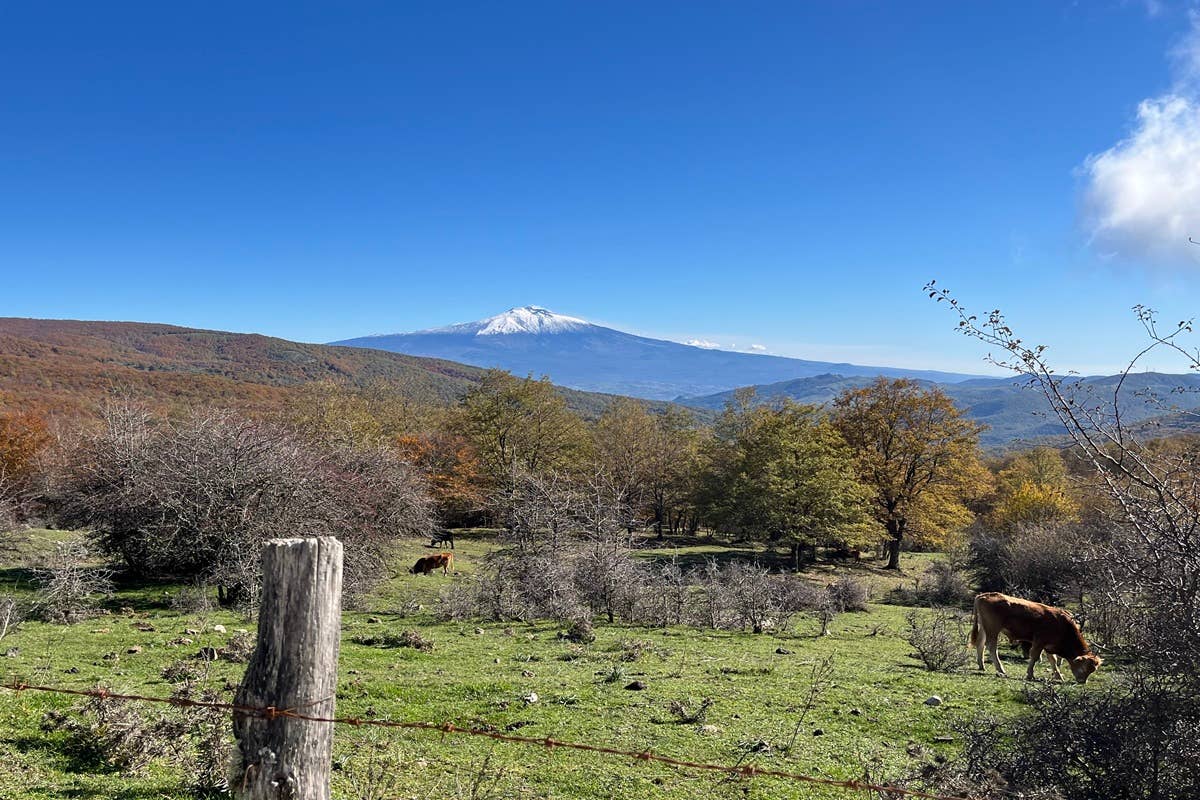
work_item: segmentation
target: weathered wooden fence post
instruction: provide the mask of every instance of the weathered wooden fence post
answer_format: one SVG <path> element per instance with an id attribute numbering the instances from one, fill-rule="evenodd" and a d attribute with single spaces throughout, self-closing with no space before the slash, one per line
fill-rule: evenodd
<path id="1" fill-rule="evenodd" d="M 343 548 L 340 542 L 331 537 L 272 540 L 265 546 L 262 559 L 263 580 L 256 647 L 237 693 L 236 703 L 242 706 L 297 710 L 301 714 L 320 717 L 334 717 L 337 666 L 339 651 Z M 333 725 L 279 716 L 272 718 L 234 713 L 234 733 L 239 746 L 232 790 L 243 800 L 329 800 L 330 777 Z"/>

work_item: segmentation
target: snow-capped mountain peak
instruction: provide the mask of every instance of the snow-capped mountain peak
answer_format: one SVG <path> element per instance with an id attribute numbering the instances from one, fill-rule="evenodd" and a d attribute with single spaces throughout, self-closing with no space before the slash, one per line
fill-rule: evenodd
<path id="1" fill-rule="evenodd" d="M 584 320 L 554 313 L 547 309 L 536 306 L 526 306 L 511 309 L 502 314 L 484 320 L 484 325 L 476 334 L 481 336 L 520 333 L 542 334 L 547 333 L 559 333 L 576 330 L 589 324 Z"/>
<path id="2" fill-rule="evenodd" d="M 554 334 L 579 330 L 591 326 L 585 320 L 555 313 L 542 307 L 530 305 L 511 309 L 501 314 L 474 322 L 464 323 L 423 332 L 427 333 L 453 333 L 483 336 L 514 334 Z"/>

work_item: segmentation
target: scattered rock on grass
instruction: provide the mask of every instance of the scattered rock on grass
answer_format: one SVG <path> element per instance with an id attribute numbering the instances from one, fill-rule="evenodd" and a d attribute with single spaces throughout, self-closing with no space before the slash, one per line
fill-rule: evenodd
<path id="1" fill-rule="evenodd" d="M 936 695 L 932 695 L 924 701 L 924 705 L 932 707 L 940 706 L 943 702 L 942 698 Z"/>
<path id="2" fill-rule="evenodd" d="M 644 682 L 639 680 L 635 680 L 630 683 L 624 687 L 627 690 L 641 691 L 647 688 Z"/>
<path id="3" fill-rule="evenodd" d="M 784 647 L 778 647 L 775 652 L 776 654 L 785 655 L 790 655 L 794 652 Z"/>

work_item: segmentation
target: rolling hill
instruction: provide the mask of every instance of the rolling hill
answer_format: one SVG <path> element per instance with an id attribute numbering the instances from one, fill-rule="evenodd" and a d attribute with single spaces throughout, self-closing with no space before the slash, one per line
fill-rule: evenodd
<path id="1" fill-rule="evenodd" d="M 150 323 L 0 318 L 0 407 L 33 404 L 61 413 L 93 413 L 107 397 L 118 394 L 168 406 L 213 405 L 262 412 L 277 410 L 304 384 L 331 379 L 358 386 L 382 381 L 410 400 L 439 404 L 454 402 L 484 375 L 482 369 L 448 361 L 359 348 L 300 343 L 254 334 L 221 332 Z M 596 416 L 610 403 L 611 396 L 560 388 L 570 407 L 587 417 Z"/>

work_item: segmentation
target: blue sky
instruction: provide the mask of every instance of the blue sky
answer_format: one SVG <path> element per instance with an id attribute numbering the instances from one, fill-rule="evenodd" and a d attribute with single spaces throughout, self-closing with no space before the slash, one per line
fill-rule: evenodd
<path id="1" fill-rule="evenodd" d="M 0 22 L 0 315 L 157 321 L 321 341 L 475 320 L 527 302 L 645 334 L 817 358 L 982 372 L 981 349 L 953 333 L 953 320 L 920 291 L 933 277 L 975 308 L 1002 307 L 1028 339 L 1050 343 L 1060 366 L 1111 372 L 1140 340 L 1129 307 L 1144 302 L 1174 321 L 1200 309 L 1199 262 L 1185 239 L 1200 232 L 1200 39 L 1187 6 L 1125 2 L 1009 2 L 991 3 L 401 3 L 9 4 Z"/>

